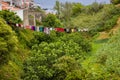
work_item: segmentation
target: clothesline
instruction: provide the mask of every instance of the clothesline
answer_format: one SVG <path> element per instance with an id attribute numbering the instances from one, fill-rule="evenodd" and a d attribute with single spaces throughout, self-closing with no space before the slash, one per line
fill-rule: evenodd
<path id="1" fill-rule="evenodd" d="M 78 32 L 87 32 L 89 30 L 87 29 L 74 28 L 62 28 L 56 27 L 58 28 L 49 27 L 37 26 L 33 26 L 27 25 L 29 26 L 24 26 L 21 24 L 16 24 L 16 27 L 23 27 L 24 29 L 28 29 L 39 32 L 43 32 L 47 34 L 50 34 L 50 31 L 63 32 L 69 33 Z"/>

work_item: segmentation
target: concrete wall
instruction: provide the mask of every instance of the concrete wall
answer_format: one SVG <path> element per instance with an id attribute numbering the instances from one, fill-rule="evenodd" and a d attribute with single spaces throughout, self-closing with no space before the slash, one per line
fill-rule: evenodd
<path id="1" fill-rule="evenodd" d="M 28 10 L 27 9 L 23 11 L 23 25 L 25 26 L 29 25 L 29 21 L 28 14 Z"/>

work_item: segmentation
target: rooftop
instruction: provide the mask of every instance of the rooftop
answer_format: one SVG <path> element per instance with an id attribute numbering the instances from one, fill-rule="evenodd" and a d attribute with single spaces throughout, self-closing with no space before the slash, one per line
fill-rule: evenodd
<path id="1" fill-rule="evenodd" d="M 14 11 L 17 10 L 21 10 L 21 9 L 12 5 L 9 4 L 11 3 L 3 1 L 1 2 L 2 6 L 2 10 L 10 10 Z"/>

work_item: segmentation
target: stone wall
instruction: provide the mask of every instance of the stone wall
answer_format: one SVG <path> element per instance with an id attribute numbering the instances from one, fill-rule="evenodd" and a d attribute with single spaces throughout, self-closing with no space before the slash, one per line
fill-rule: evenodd
<path id="1" fill-rule="evenodd" d="M 25 26 L 29 25 L 29 21 L 28 14 L 28 9 L 25 9 L 23 12 L 23 25 Z"/>

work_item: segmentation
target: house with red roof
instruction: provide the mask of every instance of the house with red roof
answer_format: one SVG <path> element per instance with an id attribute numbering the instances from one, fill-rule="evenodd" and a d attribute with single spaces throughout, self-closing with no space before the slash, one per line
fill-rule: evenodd
<path id="1" fill-rule="evenodd" d="M 12 0 L 2 0 L 0 3 L 1 8 L 0 6 L 1 10 L 7 10 L 15 12 L 17 16 L 18 15 L 21 19 L 22 21 L 23 19 L 23 10 L 25 9 L 22 9 L 18 7 L 17 8 L 14 4 L 13 6 Z"/>
<path id="2" fill-rule="evenodd" d="M 29 19 L 30 19 L 29 16 L 30 15 L 34 16 L 34 19 L 32 19 L 33 24 L 31 25 L 36 25 L 36 21 L 34 20 L 36 20 L 36 15 L 40 14 L 41 15 L 41 13 L 37 13 L 33 11 L 33 12 L 29 10 L 32 6 L 33 8 L 35 4 L 34 4 L 33 0 L 0 0 L 0 10 L 7 10 L 15 12 L 17 16 L 18 15 L 21 19 L 22 21 L 23 19 L 23 24 L 24 26 L 29 25 L 31 24 L 29 23 L 31 23 Z M 38 17 L 37 18 L 42 17 L 40 16 Z"/>

